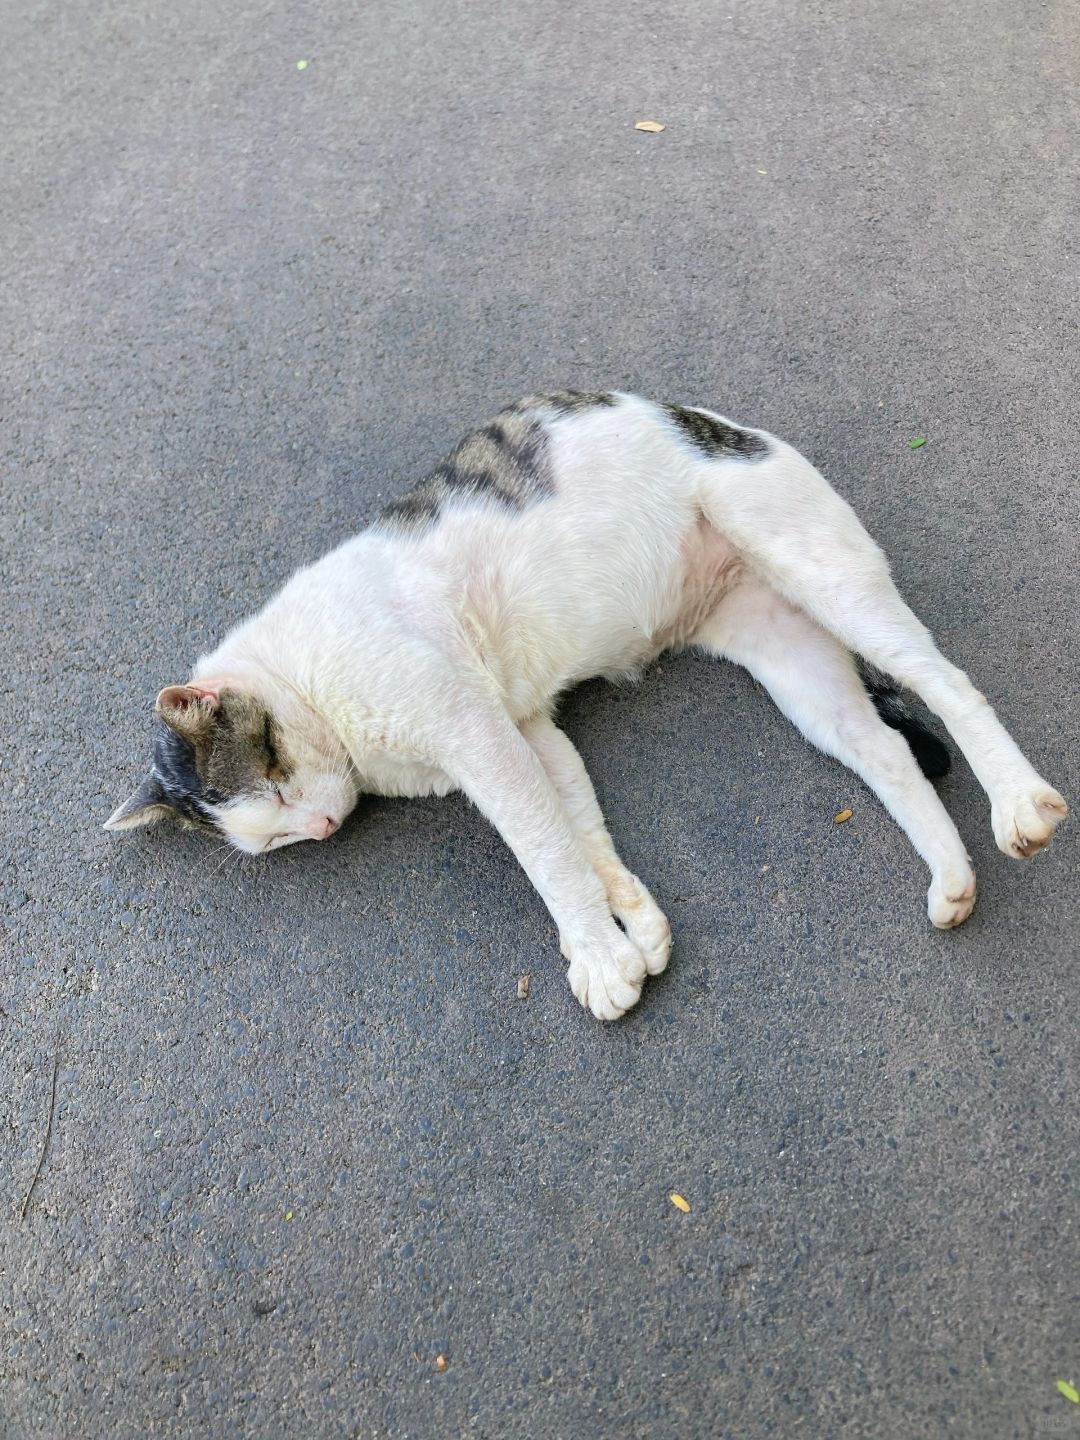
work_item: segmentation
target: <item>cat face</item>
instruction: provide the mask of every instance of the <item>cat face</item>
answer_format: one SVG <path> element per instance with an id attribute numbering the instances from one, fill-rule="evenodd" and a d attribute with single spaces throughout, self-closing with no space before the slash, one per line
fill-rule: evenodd
<path id="1" fill-rule="evenodd" d="M 137 791 L 107 820 L 105 829 L 125 829 L 151 822 L 172 811 L 189 822 L 216 829 L 241 851 L 258 854 L 306 839 L 323 839 L 334 833 L 356 802 L 358 790 L 346 752 L 323 721 L 291 692 L 276 693 L 269 700 L 223 683 L 219 688 L 208 683 L 168 687 L 157 698 L 152 771 Z"/>

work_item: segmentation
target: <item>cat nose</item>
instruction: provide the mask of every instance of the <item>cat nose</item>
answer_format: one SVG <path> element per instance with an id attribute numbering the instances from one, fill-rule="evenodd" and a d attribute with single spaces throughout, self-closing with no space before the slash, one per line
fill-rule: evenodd
<path id="1" fill-rule="evenodd" d="M 314 839 L 322 839 L 327 838 L 339 828 L 339 823 L 330 816 L 325 816 L 313 822 L 308 826 L 308 832 Z"/>

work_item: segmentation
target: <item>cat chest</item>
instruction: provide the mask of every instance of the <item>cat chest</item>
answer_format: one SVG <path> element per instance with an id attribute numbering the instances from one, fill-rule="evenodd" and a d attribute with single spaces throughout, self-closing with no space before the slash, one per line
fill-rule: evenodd
<path id="1" fill-rule="evenodd" d="M 443 796 L 455 787 L 445 772 L 436 766 L 410 757 L 389 752 L 377 753 L 368 752 L 354 757 L 362 792 L 389 797 L 416 798 L 428 795 Z"/>

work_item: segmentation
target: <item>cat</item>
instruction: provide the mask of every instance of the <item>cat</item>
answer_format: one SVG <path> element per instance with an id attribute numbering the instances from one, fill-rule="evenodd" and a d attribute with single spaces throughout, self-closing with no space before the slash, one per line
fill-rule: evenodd
<path id="1" fill-rule="evenodd" d="M 417 488 L 390 503 L 370 527 L 296 574 L 270 603 L 197 663 L 190 680 L 158 694 L 151 773 L 105 824 L 111 830 L 143 825 L 169 813 L 217 831 L 253 855 L 336 832 L 363 792 L 406 797 L 462 790 L 503 835 L 554 918 L 574 995 L 600 1019 L 615 1020 L 638 1001 L 644 978 L 666 967 L 672 938 L 664 913 L 615 852 L 582 759 L 551 717 L 559 695 L 587 677 L 634 678 L 664 650 L 690 646 L 744 665 L 806 737 L 859 774 L 897 820 L 929 868 L 928 918 L 941 929 L 964 922 L 976 901 L 975 877 L 964 844 L 927 777 L 948 768 L 946 747 L 909 713 L 897 687 L 909 688 L 942 719 L 988 794 L 996 843 L 1009 856 L 1028 857 L 1047 843 L 1068 809 L 1060 794 L 1040 778 L 964 673 L 945 660 L 892 583 L 885 558 L 846 503 L 798 451 L 769 433 L 734 424 L 709 410 L 658 404 L 629 394 L 564 391 L 520 400 L 464 440 Z"/>

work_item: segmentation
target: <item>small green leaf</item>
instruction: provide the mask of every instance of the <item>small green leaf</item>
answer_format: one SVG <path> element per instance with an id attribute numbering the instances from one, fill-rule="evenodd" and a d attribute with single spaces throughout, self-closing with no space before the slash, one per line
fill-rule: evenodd
<path id="1" fill-rule="evenodd" d="M 302 71 L 306 69 L 309 62 L 305 59 L 301 59 L 296 62 L 296 67 L 298 71 Z"/>
<path id="2" fill-rule="evenodd" d="M 910 448 L 915 449 L 922 447 L 926 442 L 925 437 L 919 437 L 913 439 L 908 442 Z"/>
<path id="3" fill-rule="evenodd" d="M 285 1212 L 284 1219 L 287 1222 L 291 1222 L 294 1217 L 294 1213 L 291 1209 Z"/>
<path id="4" fill-rule="evenodd" d="M 1080 1404 L 1080 1392 L 1071 1384 L 1063 1380 L 1056 1380 L 1056 1387 L 1063 1396 L 1074 1404 Z"/>

